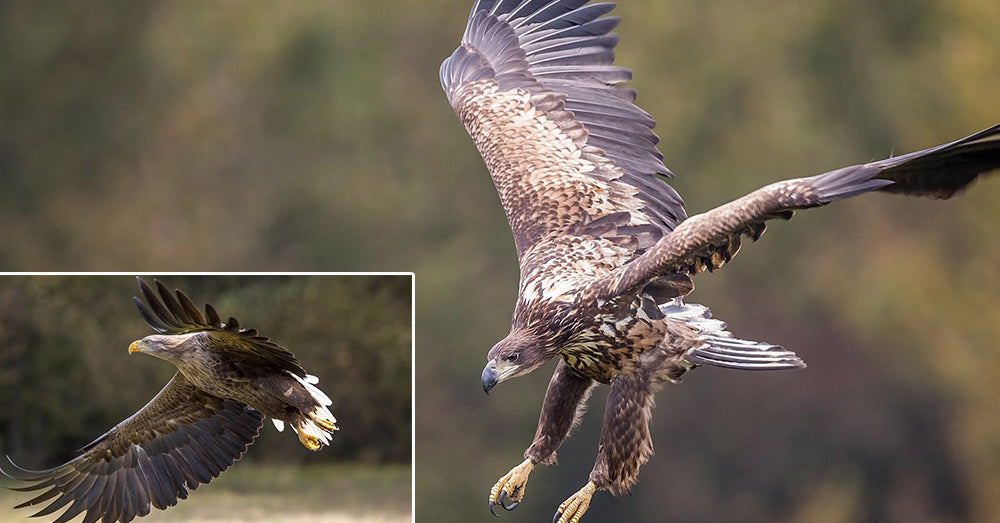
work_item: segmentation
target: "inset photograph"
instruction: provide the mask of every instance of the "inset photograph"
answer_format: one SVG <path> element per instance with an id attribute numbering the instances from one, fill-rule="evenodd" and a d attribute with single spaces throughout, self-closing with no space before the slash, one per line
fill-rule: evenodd
<path id="1" fill-rule="evenodd" d="M 128 521 L 150 514 L 148 521 L 258 521 L 402 522 L 411 520 L 412 435 L 412 274 L 225 275 L 166 275 L 0 275 L 0 450 L 3 454 L 2 521 L 19 521 L 30 515 L 53 521 Z"/>

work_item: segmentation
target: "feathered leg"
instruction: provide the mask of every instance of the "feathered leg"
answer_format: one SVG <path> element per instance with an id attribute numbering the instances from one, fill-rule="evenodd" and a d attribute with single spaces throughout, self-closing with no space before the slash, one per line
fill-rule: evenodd
<path id="1" fill-rule="evenodd" d="M 525 460 L 498 480 L 490 491 L 489 504 L 490 510 L 495 516 L 494 508 L 497 503 L 506 510 L 513 510 L 523 497 L 529 474 L 537 464 L 554 464 L 556 451 L 566 438 L 582 413 L 582 407 L 594 383 L 591 379 L 583 376 L 560 360 L 551 379 L 545 395 L 535 436 L 532 443 L 524 453 Z"/>
<path id="2" fill-rule="evenodd" d="M 653 451 L 649 428 L 656 386 L 647 373 L 640 371 L 635 373 L 621 375 L 612 380 L 605 411 L 597 459 L 587 484 L 559 506 L 555 520 L 559 523 L 577 523 L 588 509 L 592 495 L 598 490 L 606 489 L 616 496 L 624 495 L 636 481 L 639 467 L 646 462 Z"/>

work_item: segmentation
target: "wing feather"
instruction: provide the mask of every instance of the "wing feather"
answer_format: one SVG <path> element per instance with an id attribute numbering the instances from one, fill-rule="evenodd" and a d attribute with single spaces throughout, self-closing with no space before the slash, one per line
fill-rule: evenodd
<path id="1" fill-rule="evenodd" d="M 172 292 L 158 280 L 154 280 L 156 292 L 141 278 L 136 278 L 143 299 L 136 297 L 132 298 L 141 316 L 157 332 L 167 334 L 182 334 L 194 332 L 209 332 L 213 339 L 227 341 L 214 346 L 221 350 L 225 349 L 239 351 L 241 356 L 271 363 L 300 377 L 305 377 L 306 373 L 291 352 L 258 333 L 256 329 L 242 329 L 237 319 L 230 317 L 224 324 L 212 305 L 206 304 L 204 316 L 187 295 L 178 289 Z"/>
<path id="2" fill-rule="evenodd" d="M 608 15 L 615 5 L 577 0 L 476 0 L 460 46 L 440 67 L 441 82 L 451 104 L 485 160 L 510 224 L 521 265 L 522 289 L 538 289 L 538 295 L 559 298 L 576 282 L 589 281 L 585 286 L 594 298 L 609 298 L 640 289 L 670 274 L 692 274 L 721 267 L 738 252 L 743 234 L 757 240 L 769 219 L 787 219 L 796 211 L 875 190 L 946 199 L 1000 163 L 1000 125 L 942 146 L 810 177 L 776 183 L 701 215 L 687 219 L 681 197 L 664 181 L 674 175 L 663 165 L 652 117 L 635 104 L 636 91 L 627 85 L 632 71 L 613 64 L 618 18 Z M 570 279 L 547 283 L 561 271 Z"/>
<path id="3" fill-rule="evenodd" d="M 613 64 L 613 49 L 619 40 L 610 32 L 620 23 L 618 17 L 604 16 L 614 9 L 614 3 L 589 3 L 585 0 L 555 0 L 485 1 L 475 2 L 460 47 L 441 65 L 441 82 L 453 107 L 481 152 L 496 186 L 512 229 L 519 256 L 543 239 L 572 234 L 588 221 L 609 214 L 628 212 L 631 225 L 654 224 L 664 235 L 685 217 L 682 200 L 664 179 L 673 175 L 662 163 L 652 117 L 634 105 L 635 91 L 621 84 L 632 79 L 630 70 Z"/>
<path id="4" fill-rule="evenodd" d="M 209 395 L 195 388 L 179 372 L 146 406 L 84 448 L 81 455 L 63 465 L 45 470 L 33 471 L 17 467 L 11 474 L 1 470 L 6 476 L 31 484 L 14 490 L 43 492 L 14 508 L 38 505 L 53 500 L 35 516 L 52 514 L 69 505 L 56 521 L 66 521 L 86 511 L 85 521 L 126 521 L 149 514 L 151 505 L 161 510 L 187 497 L 187 488 L 194 489 L 216 477 L 239 459 L 258 434 L 264 417 L 250 407 Z"/>
<path id="5" fill-rule="evenodd" d="M 949 198 L 967 186 L 980 174 L 998 168 L 1000 152 L 1000 125 L 996 125 L 962 139 L 933 148 L 890 158 L 873 163 L 884 170 L 879 177 L 892 180 L 894 184 L 884 187 L 881 191 L 943 199 Z"/>
<path id="6" fill-rule="evenodd" d="M 819 206 L 875 190 L 946 199 L 965 187 L 980 175 L 1000 169 L 1000 124 L 971 135 L 946 144 L 875 162 L 847 167 L 811 177 L 787 180 L 766 186 L 736 200 L 685 220 L 654 246 L 622 266 L 594 280 L 586 289 L 592 299 L 604 299 L 635 291 L 660 276 L 676 273 L 692 274 L 705 270 L 714 270 L 730 260 L 739 246 L 740 236 L 746 235 L 756 239 L 762 234 L 766 221 L 775 218 L 789 219 L 795 210 Z"/>

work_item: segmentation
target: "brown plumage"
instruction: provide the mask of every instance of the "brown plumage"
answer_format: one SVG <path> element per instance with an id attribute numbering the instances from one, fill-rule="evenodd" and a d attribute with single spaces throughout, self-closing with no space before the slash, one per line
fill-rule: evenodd
<path id="1" fill-rule="evenodd" d="M 681 298 L 692 290 L 691 275 L 720 268 L 738 253 L 743 236 L 758 240 L 768 219 L 790 219 L 792 212 L 875 191 L 948 199 L 983 173 L 1000 168 L 1000 124 L 946 145 L 809 177 L 780 181 L 703 214 L 687 217 L 681 197 L 664 181 L 674 175 L 662 164 L 652 117 L 634 105 L 635 91 L 621 84 L 631 79 L 631 71 L 612 64 L 618 18 L 605 16 L 615 5 L 577 0 L 476 0 L 461 44 L 439 69 L 447 97 L 485 160 L 510 224 L 520 264 L 520 286 L 510 334 L 491 349 L 481 378 L 486 392 L 501 381 L 531 372 L 557 355 L 560 359 L 544 400 L 535 439 L 525 453 L 525 461 L 495 483 L 489 501 L 512 510 L 522 498 L 528 475 L 535 465 L 550 463 L 575 422 L 579 407 L 595 382 L 611 385 L 596 462 L 587 484 L 558 508 L 558 521 L 577 521 L 586 510 L 593 492 L 606 489 L 617 495 L 627 492 L 653 449 L 648 429 L 655 389 L 701 363 L 734 369 L 787 369 L 805 366 L 796 355 L 775 345 L 737 339 L 702 306 L 684 303 Z"/>
<path id="2" fill-rule="evenodd" d="M 253 329 L 242 329 L 233 317 L 223 323 L 213 307 L 207 304 L 205 316 L 181 290 L 173 294 L 157 280 L 155 293 L 142 279 L 137 279 L 143 299 L 133 298 L 143 319 L 158 333 L 131 343 L 129 352 L 145 352 L 174 364 L 179 369 L 169 383 L 140 410 L 83 448 L 80 456 L 55 468 L 37 471 L 19 468 L 6 476 L 33 484 L 12 490 L 43 492 L 15 508 L 51 503 L 33 516 L 49 515 L 68 506 L 56 521 L 65 522 L 84 512 L 84 522 L 125 522 L 148 514 L 152 506 L 163 510 L 186 498 L 188 492 L 218 476 L 240 458 L 258 434 L 265 416 L 271 417 L 280 431 L 286 421 L 297 431 L 302 444 L 314 451 L 331 441 L 336 421 L 328 409 L 330 399 L 314 385 L 318 380 L 306 373 L 292 354 Z"/>

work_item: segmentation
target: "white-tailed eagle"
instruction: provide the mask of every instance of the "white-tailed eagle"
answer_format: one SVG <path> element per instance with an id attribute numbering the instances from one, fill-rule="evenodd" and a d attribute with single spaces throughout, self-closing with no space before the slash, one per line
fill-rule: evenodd
<path id="1" fill-rule="evenodd" d="M 140 314 L 157 333 L 129 344 L 128 353 L 142 352 L 173 363 L 179 370 L 163 389 L 142 409 L 81 449 L 83 454 L 60 466 L 40 471 L 19 468 L 5 475 L 32 484 L 12 490 L 42 492 L 14 508 L 50 503 L 32 516 L 48 515 L 65 508 L 55 522 L 65 522 L 84 512 L 84 523 L 127 521 L 149 514 L 151 505 L 162 510 L 187 497 L 188 491 L 211 481 L 236 462 L 257 437 L 264 418 L 269 416 L 280 431 L 287 422 L 297 433 L 302 444 L 313 451 L 329 444 L 337 427 L 329 408 L 332 402 L 316 385 L 318 379 L 306 373 L 292 353 L 252 329 L 243 329 L 232 316 L 225 323 L 210 304 L 203 315 L 188 296 L 178 290 L 174 296 L 161 282 L 155 281 L 156 293 L 142 279 L 137 279 L 143 299 L 133 298 Z"/>
<path id="2" fill-rule="evenodd" d="M 572 0 L 476 0 L 461 44 L 439 69 L 446 96 L 486 162 L 511 227 L 520 266 L 519 298 L 515 304 L 510 334 L 490 349 L 481 382 L 487 392 L 499 382 L 529 373 L 556 356 L 560 359 L 545 395 L 536 434 L 521 463 L 501 478 L 489 492 L 490 511 L 498 504 L 510 511 L 522 500 L 529 473 L 538 464 L 550 464 L 575 421 L 580 406 L 596 382 L 610 385 L 597 459 L 586 484 L 557 508 L 558 522 L 577 522 L 587 509 L 594 491 L 605 489 L 618 496 L 627 492 L 652 451 L 649 427 L 655 389 L 699 365 L 756 370 L 790 369 L 805 366 L 799 356 L 778 346 L 735 338 L 705 307 L 681 301 L 692 290 L 691 275 L 720 268 L 738 252 L 743 236 L 759 239 L 769 218 L 790 218 L 793 212 L 874 191 L 947 199 L 982 174 L 1000 167 L 1000 125 L 941 146 L 812 176 L 776 182 L 702 214 L 688 217 L 678 194 L 664 181 L 674 175 L 662 164 L 652 117 L 634 104 L 635 92 L 623 84 L 631 79 L 631 71 L 612 63 L 618 19 L 607 15 L 615 4 Z"/>

